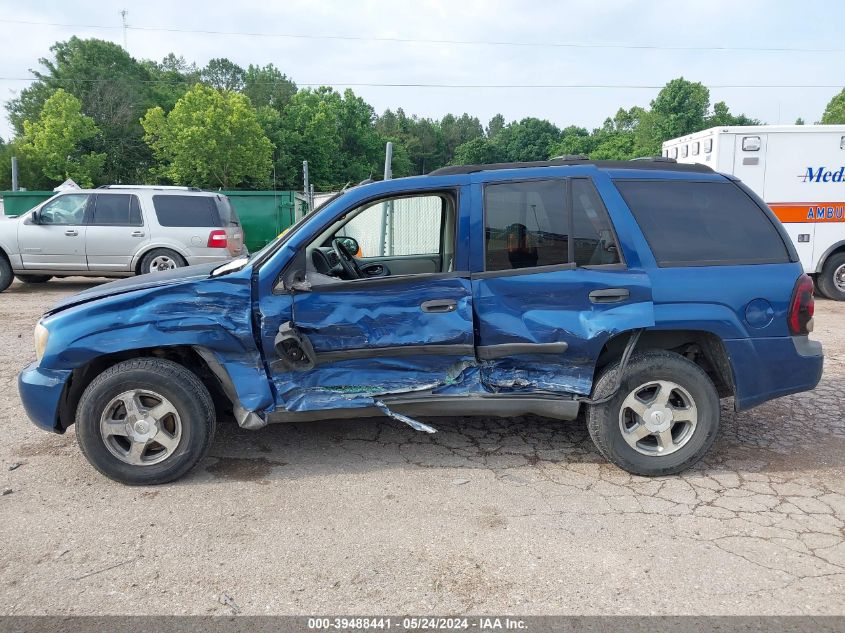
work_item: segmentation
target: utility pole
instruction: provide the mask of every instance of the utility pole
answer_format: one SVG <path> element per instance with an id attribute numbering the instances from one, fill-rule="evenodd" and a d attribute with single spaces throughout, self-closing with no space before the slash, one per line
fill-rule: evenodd
<path id="1" fill-rule="evenodd" d="M 18 174 L 18 164 L 16 156 L 11 156 L 11 163 L 12 191 L 19 191 Z"/>
<path id="2" fill-rule="evenodd" d="M 382 216 L 380 228 L 380 238 L 379 247 L 381 256 L 388 254 L 392 254 L 393 230 L 393 202 L 389 201 L 382 204 Z M 384 171 L 384 180 L 388 180 L 392 179 L 392 166 L 393 142 L 386 142 L 386 149 Z M 387 252 L 386 243 L 389 234 L 390 244 L 390 253 Z"/>
<path id="3" fill-rule="evenodd" d="M 127 18 L 128 12 L 125 8 L 119 12 L 122 19 L 123 35 L 123 46 L 128 53 L 127 32 L 128 27 Z"/>
<path id="4" fill-rule="evenodd" d="M 313 196 L 312 198 L 309 176 L 308 160 L 304 160 L 302 164 L 303 172 L 304 194 L 308 203 L 308 211 L 309 213 L 313 211 Z"/>

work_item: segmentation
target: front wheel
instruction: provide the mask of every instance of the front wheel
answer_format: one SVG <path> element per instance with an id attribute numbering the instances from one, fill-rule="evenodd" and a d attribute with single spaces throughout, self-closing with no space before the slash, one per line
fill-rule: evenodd
<path id="1" fill-rule="evenodd" d="M 170 482 L 184 475 L 207 453 L 214 435 L 216 422 L 213 401 L 207 389 L 194 373 L 172 361 L 156 358 L 138 358 L 114 365 L 95 378 L 83 393 L 77 409 L 76 432 L 79 445 L 86 458 L 102 474 L 121 483 L 132 485 L 149 485 Z"/>
<path id="2" fill-rule="evenodd" d="M 671 475 L 689 468 L 701 459 L 714 442 L 720 425 L 720 409 L 718 392 L 703 368 L 675 353 L 663 350 L 644 352 L 632 357 L 622 379 L 621 388 L 608 402 L 590 406 L 587 417 L 589 432 L 599 452 L 612 463 L 632 474 L 647 476 Z M 595 392 L 600 398 L 617 384 L 620 367 L 618 363 L 606 370 L 597 381 Z"/>
<path id="3" fill-rule="evenodd" d="M 839 301 L 845 301 L 845 253 L 839 253 L 829 257 L 826 261 L 821 271 L 816 278 L 816 282 L 823 295 L 831 299 Z"/>

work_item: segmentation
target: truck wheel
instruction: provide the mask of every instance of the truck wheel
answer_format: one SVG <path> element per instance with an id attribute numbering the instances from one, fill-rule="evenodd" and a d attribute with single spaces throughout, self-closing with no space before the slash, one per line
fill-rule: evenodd
<path id="1" fill-rule="evenodd" d="M 95 378 L 82 395 L 76 413 L 76 432 L 79 445 L 86 458 L 99 472 L 116 481 L 130 485 L 149 485 L 166 483 L 177 479 L 189 471 L 207 453 L 214 435 L 216 423 L 213 401 L 207 389 L 194 373 L 172 361 L 155 358 L 140 358 L 122 362 L 108 369 Z"/>
<path id="2" fill-rule="evenodd" d="M 822 269 L 821 273 L 817 276 L 816 281 L 819 288 L 825 296 L 831 299 L 839 301 L 845 301 L 845 253 L 839 253 L 828 257 Z"/>
<path id="3" fill-rule="evenodd" d="M 16 278 L 23 283 L 31 284 L 35 284 L 46 283 L 53 277 L 49 275 L 32 275 L 22 274 L 20 275 L 15 275 Z"/>
<path id="4" fill-rule="evenodd" d="M 169 270 L 181 267 L 185 267 L 187 263 L 184 258 L 173 250 L 162 248 L 158 248 L 150 251 L 143 256 L 139 266 L 140 274 L 144 274 Z"/>
<path id="5" fill-rule="evenodd" d="M 14 278 L 14 275 L 10 264 L 6 258 L 2 255 L 0 255 L 0 292 L 6 290 L 11 284 Z"/>
<path id="6" fill-rule="evenodd" d="M 671 475 L 685 470 L 700 460 L 715 441 L 720 422 L 720 407 L 718 393 L 706 372 L 697 365 L 676 353 L 661 350 L 641 353 L 632 357 L 624 374 L 621 388 L 608 402 L 590 406 L 587 415 L 589 432 L 599 452 L 612 463 L 632 474 L 647 476 Z M 595 392 L 600 399 L 616 386 L 620 367 L 618 363 L 606 370 L 597 380 Z"/>

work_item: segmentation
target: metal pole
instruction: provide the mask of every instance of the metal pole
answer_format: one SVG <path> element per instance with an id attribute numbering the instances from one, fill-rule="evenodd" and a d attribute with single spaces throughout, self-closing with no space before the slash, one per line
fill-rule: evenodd
<path id="1" fill-rule="evenodd" d="M 124 45 L 124 49 L 128 52 L 127 34 L 127 30 L 128 26 L 126 18 L 128 11 L 124 9 L 119 12 L 122 18 L 123 34 Z"/>
<path id="2" fill-rule="evenodd" d="M 391 214 L 392 206 L 392 202 L 385 202 L 382 206 L 382 215 L 380 227 L 379 255 L 385 256 L 385 244 L 388 233 L 388 219 Z M 393 142 L 386 142 L 386 149 L 384 171 L 384 180 L 388 180 L 392 179 L 392 166 L 393 146 Z"/>
<path id="3" fill-rule="evenodd" d="M 309 197 L 308 195 L 309 203 L 309 207 L 312 211 L 314 208 L 315 191 L 313 183 L 311 184 L 309 190 Z"/>
<path id="4" fill-rule="evenodd" d="M 11 159 L 11 165 L 12 187 L 12 191 L 19 191 L 18 174 L 18 166 L 17 157 L 13 156 Z"/>
<path id="5" fill-rule="evenodd" d="M 313 205 L 309 195 L 310 188 L 308 162 L 309 161 L 305 160 L 303 162 L 303 173 L 304 193 L 309 202 L 308 203 L 309 206 L 308 211 L 309 213 L 313 211 Z"/>

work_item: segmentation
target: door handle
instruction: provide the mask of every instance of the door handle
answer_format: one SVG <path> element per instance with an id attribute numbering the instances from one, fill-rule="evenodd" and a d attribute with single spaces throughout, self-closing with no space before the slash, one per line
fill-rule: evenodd
<path id="1" fill-rule="evenodd" d="M 131 236 L 136 237 L 142 237 L 144 236 L 144 232 L 140 230 L 136 230 L 132 232 Z"/>
<path id="2" fill-rule="evenodd" d="M 78 236 L 78 231 L 74 229 L 68 229 L 65 231 L 65 235 L 68 236 Z"/>
<path id="3" fill-rule="evenodd" d="M 624 301 L 630 297 L 630 291 L 625 288 L 608 288 L 604 289 L 595 290 L 589 293 L 589 298 L 592 303 L 612 303 Z"/>
<path id="4" fill-rule="evenodd" d="M 439 300 L 429 300 L 422 303 L 420 307 L 423 312 L 432 313 L 447 313 L 455 311 L 457 307 L 457 303 L 455 300 L 441 299 Z"/>

